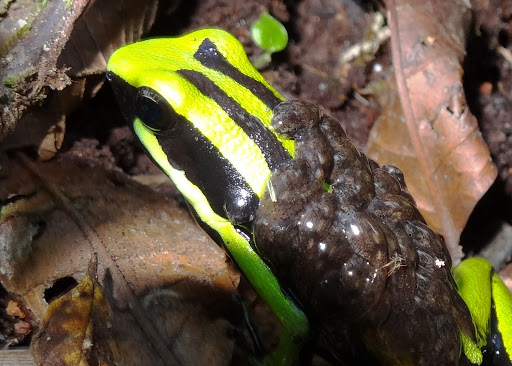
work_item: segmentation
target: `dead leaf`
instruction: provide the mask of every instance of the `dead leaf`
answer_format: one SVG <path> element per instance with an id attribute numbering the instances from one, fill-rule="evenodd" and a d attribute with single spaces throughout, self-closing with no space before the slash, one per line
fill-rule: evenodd
<path id="1" fill-rule="evenodd" d="M 111 310 L 103 294 L 103 290 L 99 283 L 88 274 L 82 280 L 79 285 L 49 305 L 44 318 L 41 330 L 32 342 L 32 348 L 35 360 L 38 365 L 111 365 L 115 365 L 114 360 L 118 352 L 116 345 L 112 340 L 112 317 Z"/>
<path id="2" fill-rule="evenodd" d="M 462 60 L 465 54 L 465 36 L 471 15 L 464 2 L 390 0 L 386 2 L 391 33 L 397 92 L 391 86 L 383 114 L 372 131 L 368 145 L 368 154 L 381 164 L 397 165 L 404 172 L 408 186 L 419 208 L 430 226 L 443 235 L 455 264 L 460 260 L 462 253 L 458 244 L 460 235 L 474 206 L 496 178 L 497 171 L 491 160 L 489 150 L 478 129 L 476 120 L 467 107 L 462 87 Z"/>

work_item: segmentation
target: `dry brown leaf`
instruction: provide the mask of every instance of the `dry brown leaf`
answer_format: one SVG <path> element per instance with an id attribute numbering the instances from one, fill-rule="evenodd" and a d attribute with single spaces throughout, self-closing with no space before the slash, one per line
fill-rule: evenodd
<path id="1" fill-rule="evenodd" d="M 455 264 L 461 257 L 462 253 L 458 244 L 461 233 L 473 208 L 495 179 L 498 172 L 491 160 L 489 151 L 478 129 L 476 118 L 471 114 L 466 104 L 462 84 L 462 70 L 461 63 L 465 54 L 465 36 L 471 15 L 464 2 L 439 1 L 431 0 L 425 1 L 387 0 L 388 18 L 392 34 L 393 59 L 398 96 L 392 86 L 382 115 L 372 131 L 368 145 L 368 154 L 380 163 L 396 165 L 404 172 L 408 186 L 427 222 L 444 237 Z"/>
<path id="2" fill-rule="evenodd" d="M 240 323 L 238 306 L 233 300 L 239 278 L 227 262 L 225 253 L 198 227 L 185 210 L 177 206 L 175 201 L 131 180 L 119 171 L 106 169 L 93 159 L 109 161 L 106 151 L 82 148 L 71 152 L 60 160 L 44 163 L 21 165 L 12 160 L 8 176 L 0 182 L 0 198 L 11 197 L 10 203 L 2 207 L 0 213 L 0 278 L 8 291 L 19 297 L 33 314 L 35 319 L 33 326 L 37 327 L 47 307 L 43 292 L 61 278 L 75 278 L 80 281 L 87 272 L 87 265 L 93 256 L 98 256 L 98 278 L 113 314 L 113 338 L 120 354 L 119 365 L 208 364 L 227 365 L 233 353 L 234 341 L 228 334 L 228 329 Z"/>
<path id="3" fill-rule="evenodd" d="M 112 339 L 112 317 L 111 310 L 103 294 L 103 290 L 100 284 L 93 279 L 94 273 L 85 276 L 77 287 L 51 303 L 46 312 L 40 331 L 31 344 L 35 360 L 38 365 L 70 365 L 115 365 L 114 361 L 118 355 L 118 349 Z"/>

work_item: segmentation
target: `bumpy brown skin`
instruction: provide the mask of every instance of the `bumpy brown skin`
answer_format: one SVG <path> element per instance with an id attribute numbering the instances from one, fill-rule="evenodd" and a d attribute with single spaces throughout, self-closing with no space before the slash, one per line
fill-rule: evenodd
<path id="1" fill-rule="evenodd" d="M 428 227 L 407 190 L 401 170 L 391 166 L 380 166 L 355 148 L 337 121 L 322 114 L 316 106 L 299 101 L 283 102 L 275 108 L 272 126 L 279 133 L 296 141 L 295 158 L 277 169 L 271 179 L 275 202 L 267 192 L 262 198 L 253 228 L 258 251 L 271 267 L 279 280 L 298 302 L 309 318 L 322 347 L 328 350 L 333 358 L 347 365 L 353 364 L 410 365 L 458 365 L 460 356 L 460 330 L 474 334 L 468 309 L 458 294 L 450 272 L 451 261 L 442 239 Z M 325 182 L 332 188 L 327 193 Z"/>

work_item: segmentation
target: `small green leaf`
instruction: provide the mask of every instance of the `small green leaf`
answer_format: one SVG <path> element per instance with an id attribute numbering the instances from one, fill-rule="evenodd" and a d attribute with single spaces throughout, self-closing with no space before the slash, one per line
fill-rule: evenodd
<path id="1" fill-rule="evenodd" d="M 251 36 L 256 45 L 257 45 L 268 53 L 272 53 L 280 51 L 284 49 L 288 42 L 288 34 L 283 24 L 269 14 L 265 12 L 251 25 Z"/>

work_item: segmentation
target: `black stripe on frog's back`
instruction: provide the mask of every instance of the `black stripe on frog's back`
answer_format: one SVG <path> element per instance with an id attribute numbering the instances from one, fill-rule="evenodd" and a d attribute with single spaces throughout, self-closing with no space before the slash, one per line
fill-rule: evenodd
<path id="1" fill-rule="evenodd" d="M 263 125 L 260 120 L 247 112 L 241 106 L 214 83 L 200 72 L 189 70 L 178 70 L 177 72 L 194 85 L 202 94 L 215 101 L 244 132 L 256 143 L 263 155 L 271 171 L 275 170 L 282 162 L 291 158 L 289 154 L 271 131 Z"/>
<path id="2" fill-rule="evenodd" d="M 231 78 L 251 91 L 266 104 L 268 108 L 272 110 L 281 100 L 269 89 L 262 83 L 244 74 L 234 66 L 230 64 L 227 60 L 218 50 L 214 43 L 210 39 L 205 38 L 194 55 L 194 58 L 200 62 L 204 66 L 214 70 L 218 71 Z"/>

